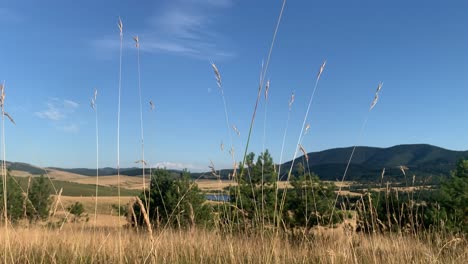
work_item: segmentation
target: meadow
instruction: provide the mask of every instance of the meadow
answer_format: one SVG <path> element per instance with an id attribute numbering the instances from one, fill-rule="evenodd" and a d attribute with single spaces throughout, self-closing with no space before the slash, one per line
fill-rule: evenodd
<path id="1" fill-rule="evenodd" d="M 227 177 L 211 162 L 207 173 L 211 179 L 191 178 L 188 171 L 182 170 L 175 175 L 163 168 L 155 168 L 151 175 L 147 175 L 148 165 L 145 156 L 144 126 L 140 80 L 140 41 L 138 36 L 132 36 L 137 53 L 139 106 L 140 110 L 141 154 L 137 162 L 143 171 L 141 176 L 120 175 L 120 134 L 122 69 L 122 52 L 124 40 L 124 24 L 119 17 L 116 28 L 120 37 L 117 115 L 117 154 L 116 175 L 87 176 L 55 169 L 45 169 L 41 184 L 38 176 L 19 170 L 8 171 L 6 160 L 2 161 L 2 229 L 0 233 L 0 258 L 5 263 L 332 263 L 462 263 L 468 259 L 468 242 L 466 236 L 466 211 L 466 192 L 463 188 L 468 174 L 468 160 L 461 160 L 448 180 L 437 186 L 429 185 L 406 174 L 408 170 L 403 164 L 393 169 L 404 174 L 404 180 L 392 183 L 385 177 L 385 167 L 381 174 L 373 175 L 373 184 L 347 180 L 347 176 L 359 141 L 346 156 L 347 162 L 342 175 L 334 181 L 323 180 L 310 169 L 308 152 L 303 145 L 305 135 L 309 133 L 311 107 L 320 84 L 321 76 L 326 73 L 327 60 L 317 63 L 317 70 L 311 78 L 314 82 L 294 149 L 292 160 L 285 167 L 283 157 L 292 108 L 295 102 L 295 93 L 291 94 L 288 103 L 288 114 L 281 143 L 280 160 L 274 161 L 266 148 L 256 157 L 249 149 L 259 106 L 265 106 L 263 120 L 267 120 L 270 81 L 266 77 L 286 2 L 283 0 L 265 62 L 262 66 L 251 118 L 244 147 L 236 157 L 231 138 L 241 133 L 230 120 L 230 111 L 225 96 L 221 71 L 214 62 L 207 64 L 207 75 L 214 75 L 226 120 L 213 122 L 227 127 L 231 143 L 221 143 L 220 149 L 230 154 L 232 168 L 223 168 Z M 91 108 L 95 114 L 96 146 L 90 153 L 96 152 L 96 165 L 99 169 L 99 93 L 95 89 L 91 101 Z M 375 93 L 369 95 L 368 113 L 363 117 L 359 139 L 363 136 L 370 115 L 378 103 L 383 83 L 376 83 Z M 15 121 L 4 109 L 5 85 L 1 85 L 0 103 L 3 121 Z M 219 202 L 205 200 L 207 194 L 229 195 L 229 201 Z M 6 156 L 6 138 L 2 132 L 2 153 Z M 151 112 L 156 107 L 150 100 Z"/>

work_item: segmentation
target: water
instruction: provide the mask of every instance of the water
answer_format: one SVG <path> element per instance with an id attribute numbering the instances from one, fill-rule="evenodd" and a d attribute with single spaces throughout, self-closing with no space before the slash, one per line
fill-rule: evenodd
<path id="1" fill-rule="evenodd" d="M 207 198 L 205 199 L 212 201 L 217 201 L 228 202 L 230 200 L 230 196 L 227 194 L 208 194 L 204 196 Z"/>

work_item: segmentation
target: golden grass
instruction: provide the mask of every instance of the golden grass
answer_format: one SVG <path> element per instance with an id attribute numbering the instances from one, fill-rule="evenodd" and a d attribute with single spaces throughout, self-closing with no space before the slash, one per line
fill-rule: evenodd
<path id="1" fill-rule="evenodd" d="M 90 196 L 86 197 L 64 196 L 62 195 L 60 199 L 65 209 L 76 202 L 79 202 L 83 204 L 85 213 L 88 213 L 94 215 L 95 197 Z M 99 196 L 98 199 L 98 207 L 97 211 L 99 215 L 117 215 L 116 209 L 111 206 L 118 204 L 118 196 Z M 121 200 L 122 204 L 128 203 L 133 197 L 127 196 L 121 196 Z"/>
<path id="2" fill-rule="evenodd" d="M 49 177 L 57 180 L 68 181 L 74 181 L 82 178 L 86 178 L 88 176 L 86 176 L 79 174 L 68 172 L 52 169 L 47 169 L 47 173 Z"/>
<path id="3" fill-rule="evenodd" d="M 143 228 L 138 230 L 122 230 L 123 262 L 128 263 L 286 263 L 446 263 L 462 263 L 467 254 L 467 240 L 460 238 L 417 238 L 404 235 L 372 235 L 336 233 L 320 234 L 311 239 L 298 242 L 280 237 L 240 236 L 221 235 L 216 232 L 197 229 L 190 231 L 180 231 L 166 230 L 155 233 L 153 243 Z M 119 248 L 118 232 L 116 228 L 100 228 L 94 233 L 93 229 L 80 224 L 67 224 L 62 230 L 37 227 L 27 228 L 16 227 L 9 235 L 15 244 L 8 253 L 8 260 L 17 263 L 118 263 L 119 257 L 117 253 Z M 4 243 L 4 237 L 0 237 L 0 243 Z"/>
<path id="4" fill-rule="evenodd" d="M 120 184 L 121 188 L 127 189 L 131 189 L 136 190 L 143 189 L 143 182 L 141 176 L 128 176 L 120 175 Z M 118 186 L 118 175 L 111 175 L 109 176 L 99 176 L 99 186 L 105 186 L 114 187 Z M 83 178 L 70 179 L 69 181 L 82 184 L 96 184 L 96 176 L 87 176 Z M 147 178 L 145 182 L 147 186 L 150 180 Z"/>

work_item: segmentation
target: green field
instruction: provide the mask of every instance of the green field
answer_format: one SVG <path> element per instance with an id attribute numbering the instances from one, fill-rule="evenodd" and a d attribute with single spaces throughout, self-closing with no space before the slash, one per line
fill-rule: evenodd
<path id="1" fill-rule="evenodd" d="M 95 185 L 87 184 L 82 184 L 65 181 L 61 181 L 52 179 L 50 181 L 53 186 L 54 186 L 58 193 L 60 189 L 63 189 L 62 195 L 67 196 L 94 196 L 96 191 Z M 118 196 L 118 189 L 115 187 L 99 186 L 99 196 Z M 13 177 L 23 190 L 26 190 L 28 183 L 28 178 L 24 177 Z M 137 195 L 141 192 L 137 190 L 133 190 L 125 189 L 121 188 L 121 196 L 133 196 Z"/>

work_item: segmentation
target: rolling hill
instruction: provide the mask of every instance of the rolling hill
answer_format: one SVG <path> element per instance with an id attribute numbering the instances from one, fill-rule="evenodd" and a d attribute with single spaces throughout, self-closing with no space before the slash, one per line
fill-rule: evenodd
<path id="1" fill-rule="evenodd" d="M 375 181 L 379 178 L 383 168 L 386 168 L 386 176 L 391 178 L 400 179 L 404 176 L 398 166 L 406 166 L 410 175 L 415 175 L 419 177 L 427 177 L 432 176 L 436 178 L 447 176 L 454 168 L 458 160 L 464 158 L 468 158 L 468 151 L 454 151 L 426 144 L 410 144 L 406 145 L 399 145 L 387 148 L 357 146 L 345 180 L 364 181 Z M 352 151 L 352 147 L 340 148 L 330 149 L 318 152 L 312 152 L 308 153 L 310 171 L 316 173 L 322 180 L 334 180 L 341 179 L 350 155 Z M 43 174 L 44 170 L 38 167 L 26 163 L 16 162 L 7 162 L 8 169 L 26 172 L 33 175 Z M 66 172 L 78 176 L 96 176 L 96 170 L 87 168 L 78 168 L 68 169 L 62 168 L 50 167 L 46 169 L 56 172 Z M 133 168 L 122 168 L 119 174 L 127 176 L 141 176 L 141 168 Z M 99 169 L 99 175 L 104 176 L 116 175 L 118 171 L 114 168 L 107 167 Z M 291 160 L 280 165 L 282 173 L 281 178 L 284 179 L 291 165 Z M 203 173 L 192 173 L 192 178 L 210 178 L 211 172 L 205 172 Z M 295 164 L 302 162 L 306 168 L 308 166 L 303 155 L 296 159 Z M 224 169 L 221 173 L 222 178 L 226 178 L 232 170 Z M 170 170 L 172 174 L 177 175 L 181 172 L 174 170 Z M 145 172 L 149 175 L 150 171 L 148 168 Z M 292 172 L 296 172 L 296 165 Z"/>
<path id="2" fill-rule="evenodd" d="M 449 175 L 450 171 L 454 169 L 457 161 L 463 158 L 468 158 L 468 151 L 453 151 L 430 145 L 424 144 L 412 144 L 408 145 L 399 145 L 387 148 L 363 147 L 356 147 L 355 153 L 348 170 L 347 179 L 352 180 L 371 181 L 379 178 L 383 168 L 386 168 L 386 177 L 398 178 L 404 177 L 398 166 L 407 166 L 409 174 L 421 177 L 433 176 L 437 177 Z M 352 151 L 352 147 L 344 148 L 331 149 L 319 152 L 308 153 L 309 161 L 309 169 L 313 172 L 319 175 L 321 179 L 332 180 L 341 179 L 350 155 Z M 291 160 L 282 165 L 284 169 L 291 167 Z M 300 156 L 297 161 L 303 161 L 304 166 L 307 167 L 304 156 Z"/>
<path id="3" fill-rule="evenodd" d="M 368 147 L 360 146 L 356 147 L 355 152 L 347 173 L 346 180 L 361 181 L 370 181 L 375 182 L 379 178 L 384 167 L 386 170 L 386 177 L 400 180 L 403 176 L 399 166 L 407 166 L 409 175 L 415 175 L 419 177 L 427 177 L 432 176 L 436 178 L 448 176 L 455 167 L 457 160 L 464 158 L 468 158 L 468 151 L 454 151 L 426 144 L 410 144 L 406 145 L 399 145 L 387 148 Z M 312 152 L 308 153 L 310 171 L 318 175 L 322 180 L 341 180 L 353 148 L 348 147 L 331 149 L 318 152 Z M 281 164 L 281 178 L 285 179 L 289 170 L 291 165 L 291 161 Z M 295 165 L 292 173 L 296 173 L 296 166 L 298 162 L 302 162 L 307 171 L 307 163 L 304 156 L 299 156 L 295 161 Z M 221 170 L 221 175 L 224 179 L 233 170 Z M 202 175 L 210 175 L 210 173 L 193 173 L 193 177 L 202 177 Z"/>

